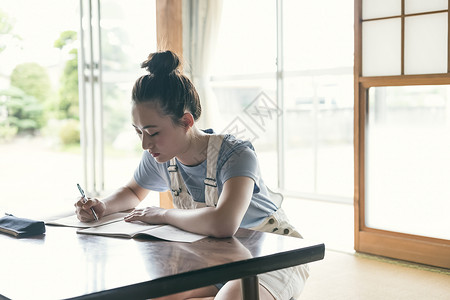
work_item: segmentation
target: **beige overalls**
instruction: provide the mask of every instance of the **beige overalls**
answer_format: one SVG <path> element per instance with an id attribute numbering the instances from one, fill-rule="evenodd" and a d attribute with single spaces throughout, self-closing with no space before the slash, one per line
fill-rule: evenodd
<path id="1" fill-rule="evenodd" d="M 216 207 L 218 200 L 218 189 L 216 179 L 216 173 L 218 157 L 224 137 L 223 135 L 210 135 L 207 150 L 207 165 L 206 178 L 204 179 L 205 189 L 205 203 L 195 202 L 188 191 L 176 164 L 175 158 L 171 159 L 168 168 L 171 184 L 171 189 L 175 208 L 192 209 L 203 207 Z M 266 288 L 277 300 L 294 299 L 299 296 L 309 275 L 307 264 L 298 266 L 262 274 L 258 276 L 260 284 Z M 297 237 L 302 237 L 290 224 L 281 206 L 278 210 L 268 217 L 259 225 L 250 229 L 267 232 Z"/>

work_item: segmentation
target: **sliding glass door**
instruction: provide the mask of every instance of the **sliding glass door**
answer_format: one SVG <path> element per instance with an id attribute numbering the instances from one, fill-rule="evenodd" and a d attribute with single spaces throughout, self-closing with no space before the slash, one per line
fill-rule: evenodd
<path id="1" fill-rule="evenodd" d="M 450 240 L 450 219 L 447 214 L 450 210 L 450 191 L 447 186 L 450 175 L 450 123 L 450 86 L 446 85 L 439 86 L 432 85 L 428 86 L 403 86 L 375 87 L 369 88 L 366 127 L 366 165 L 365 222 L 367 227 L 429 237 Z"/>
<path id="2" fill-rule="evenodd" d="M 219 131 L 233 134 L 243 139 L 252 141 L 257 151 L 264 179 L 269 187 L 282 189 L 285 195 L 313 199 L 352 204 L 353 186 L 353 1 L 334 1 L 330 0 L 312 1 L 280 0 L 248 1 L 228 0 L 223 2 L 214 56 L 210 64 L 210 83 L 221 114 L 220 118 L 214 118 L 210 125 Z"/>
<path id="3" fill-rule="evenodd" d="M 448 46 L 449 36 L 449 12 L 448 1 L 409 1 L 405 0 L 387 1 L 382 5 L 375 1 L 361 0 L 355 2 L 355 187 L 355 250 L 364 252 L 448 268 L 450 267 L 450 241 L 448 212 L 450 208 L 448 184 L 450 161 L 448 157 L 450 116 L 449 112 L 450 54 Z"/>
<path id="4" fill-rule="evenodd" d="M 80 97 L 82 127 L 82 148 L 84 160 L 84 171 L 85 184 L 88 191 L 96 195 L 103 194 L 116 189 L 130 179 L 139 160 L 141 153 L 139 140 L 132 129 L 130 117 L 131 90 L 135 80 L 143 73 L 140 67 L 140 63 L 145 60 L 148 54 L 156 50 L 155 1 L 141 0 L 125 1 L 111 0 L 100 1 L 82 0 L 81 5 L 81 36 L 80 43 L 82 51 L 80 69 L 84 75 L 80 79 L 82 97 Z"/>
<path id="5" fill-rule="evenodd" d="M 0 12 L 0 210 L 18 215 L 50 216 L 56 213 L 72 211 L 74 199 L 79 195 L 75 183 L 81 183 L 90 195 L 102 195 L 107 190 L 113 190 L 130 179 L 140 156 L 139 143 L 131 128 L 129 110 L 131 89 L 135 79 L 141 74 L 140 63 L 148 54 L 156 49 L 155 2 L 146 0 L 119 1 L 57 0 L 28 1 L 22 0 L 4 0 Z"/>
<path id="6" fill-rule="evenodd" d="M 82 165 L 80 146 L 78 106 L 77 49 L 77 34 L 79 25 L 78 12 L 78 1 L 41 0 L 43 1 L 4 0 L 0 9 L 0 52 L 0 207 L 3 211 L 22 216 L 27 211 L 43 213 L 58 209 L 71 208 L 70 197 L 76 194 L 76 183 L 80 180 Z"/>

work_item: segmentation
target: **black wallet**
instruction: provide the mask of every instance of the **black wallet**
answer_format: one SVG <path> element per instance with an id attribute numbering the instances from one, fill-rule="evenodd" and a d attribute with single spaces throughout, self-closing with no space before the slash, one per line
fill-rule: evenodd
<path id="1" fill-rule="evenodd" d="M 1 232 L 18 237 L 27 237 L 42 234 L 46 231 L 45 227 L 45 223 L 43 221 L 39 221 L 23 218 L 16 217 L 11 215 L 7 215 L 0 218 L 0 232 Z"/>

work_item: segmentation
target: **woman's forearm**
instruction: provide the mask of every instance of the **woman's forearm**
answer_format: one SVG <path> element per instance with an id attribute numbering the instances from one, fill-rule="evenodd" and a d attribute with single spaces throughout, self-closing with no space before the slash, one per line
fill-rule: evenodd
<path id="1" fill-rule="evenodd" d="M 216 208 L 212 207 L 205 207 L 203 208 L 189 210 L 179 209 L 169 209 L 164 211 L 164 223 L 173 225 L 182 229 L 201 234 L 220 238 L 233 236 L 239 226 L 240 220 L 232 217 L 228 218 Z"/>
<path id="2" fill-rule="evenodd" d="M 124 211 L 135 208 L 139 204 L 141 200 L 131 188 L 127 186 L 123 186 L 115 192 L 102 200 L 105 203 L 106 207 L 105 215 L 109 215 L 109 214 L 121 211 Z"/>

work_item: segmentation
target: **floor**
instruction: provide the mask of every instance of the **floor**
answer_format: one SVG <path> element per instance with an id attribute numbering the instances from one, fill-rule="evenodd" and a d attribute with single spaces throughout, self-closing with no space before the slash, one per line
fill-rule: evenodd
<path id="1" fill-rule="evenodd" d="M 347 253 L 327 249 L 324 260 L 310 264 L 310 277 L 301 296 L 298 300 L 328 299 L 357 300 L 362 299 L 366 300 L 393 299 L 397 300 L 426 299 L 450 299 L 450 270 L 446 270 L 404 263 L 388 259 L 381 259 L 377 257 Z"/>
<path id="2" fill-rule="evenodd" d="M 319 240 L 325 244 L 327 248 L 347 252 L 353 252 L 354 232 L 354 216 L 353 205 L 313 200 L 308 200 L 292 198 L 285 198 L 282 204 L 283 208 L 294 227 L 307 239 Z"/>
<path id="3" fill-rule="evenodd" d="M 326 252 L 324 260 L 316 262 L 310 264 L 310 277 L 301 296 L 298 300 L 327 299 L 359 300 L 400 299 L 445 299 L 450 300 L 450 270 L 437 268 L 364 254 L 356 253 L 353 249 L 353 205 L 287 198 L 283 203 L 283 207 L 294 226 L 307 238 L 324 242 L 326 247 Z"/>

